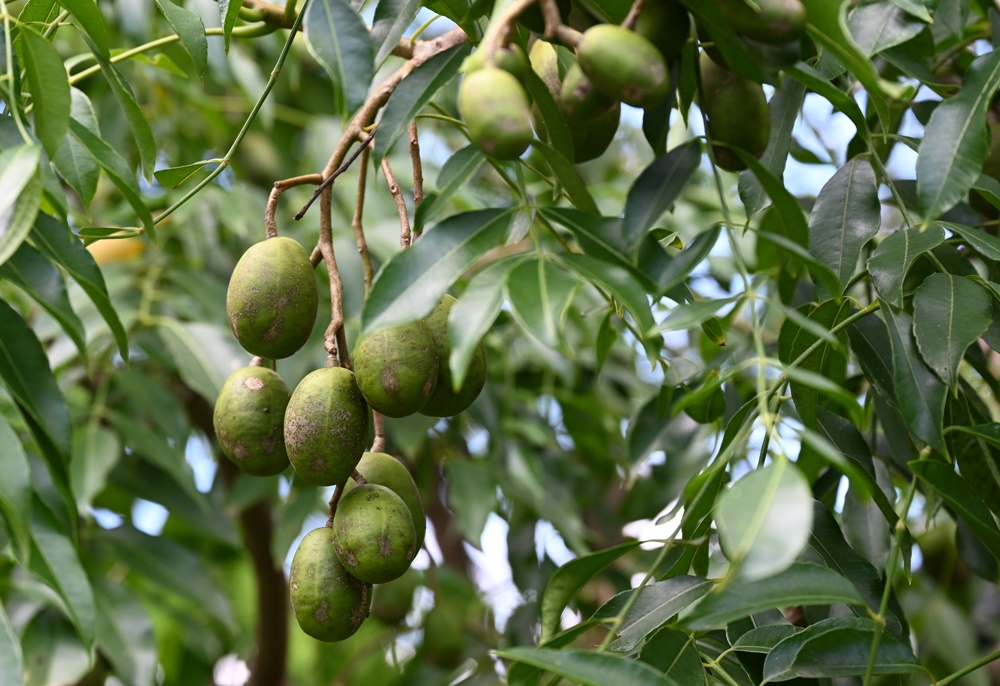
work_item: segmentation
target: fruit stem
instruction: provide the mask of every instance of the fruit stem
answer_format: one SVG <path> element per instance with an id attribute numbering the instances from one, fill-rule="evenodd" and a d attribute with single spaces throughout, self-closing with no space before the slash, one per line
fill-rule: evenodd
<path id="1" fill-rule="evenodd" d="M 401 249 L 405 249 L 410 245 L 411 237 L 411 232 L 405 200 L 399 185 L 394 175 L 388 160 L 388 157 L 384 157 L 381 162 L 381 168 L 387 182 L 389 191 L 392 196 L 396 206 L 400 224 L 400 245 Z"/>
<path id="2" fill-rule="evenodd" d="M 365 479 L 356 469 L 352 471 L 352 477 L 355 481 L 357 485 L 364 485 L 368 483 L 366 479 Z"/>
<path id="3" fill-rule="evenodd" d="M 622 27 L 630 30 L 634 29 L 637 21 L 643 9 L 646 0 L 634 0 L 628 14 L 623 21 L 621 25 Z"/>
<path id="4" fill-rule="evenodd" d="M 334 516 L 336 512 L 339 501 L 346 487 L 347 479 L 335 486 L 335 490 L 328 504 L 328 519 L 326 523 L 326 528 L 332 528 L 333 524 Z"/>
<path id="5" fill-rule="evenodd" d="M 385 420 L 383 415 L 377 411 L 373 411 L 373 420 L 375 432 L 375 436 L 371 448 L 370 452 L 384 452 L 386 447 L 385 428 Z"/>
<path id="6" fill-rule="evenodd" d="M 351 225 L 362 264 L 366 300 L 370 291 L 373 278 L 373 268 L 363 227 L 363 213 L 365 201 L 365 192 L 368 163 L 371 149 L 368 145 L 363 148 L 361 161 L 359 165 L 359 172 L 357 193 Z"/>
<path id="7" fill-rule="evenodd" d="M 338 360 L 342 366 L 348 369 L 352 367 L 344 330 L 343 301 L 343 285 L 336 260 L 333 246 L 331 212 L 332 190 L 329 186 L 320 194 L 320 224 L 319 247 L 327 267 L 330 286 L 331 302 L 331 320 L 324 336 L 324 345 L 329 357 L 329 361 Z"/>
<path id="8" fill-rule="evenodd" d="M 275 181 L 266 206 L 264 216 L 264 221 L 267 238 L 272 238 L 278 235 L 275 217 L 278 201 L 285 190 L 294 187 L 307 184 L 318 185 L 323 182 L 323 177 L 319 174 L 308 174 L 277 181 Z"/>
<path id="9" fill-rule="evenodd" d="M 545 28 L 545 37 L 552 41 L 556 41 L 562 44 L 575 49 L 582 38 L 582 33 L 562 23 L 561 16 L 556 0 L 541 0 L 541 6 L 543 13 Z"/>
<path id="10" fill-rule="evenodd" d="M 376 123 L 356 151 L 324 180 L 320 184 L 309 200 L 295 216 L 296 221 L 301 220 L 316 199 L 318 197 L 333 184 L 337 177 L 346 172 L 357 158 L 366 150 L 373 139 L 377 131 L 378 126 Z M 322 180 L 322 175 L 308 175 L 311 176 L 319 176 Z"/>
<path id="11" fill-rule="evenodd" d="M 408 130 L 409 145 L 413 174 L 414 212 L 416 213 L 423 200 L 423 175 L 419 141 L 416 118 L 408 126 Z M 420 230 L 415 230 L 411 239 L 411 243 L 417 239 L 420 234 Z"/>

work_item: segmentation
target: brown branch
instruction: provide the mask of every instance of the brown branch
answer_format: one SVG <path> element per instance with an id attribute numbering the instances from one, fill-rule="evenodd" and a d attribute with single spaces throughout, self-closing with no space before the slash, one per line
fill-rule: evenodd
<path id="1" fill-rule="evenodd" d="M 272 238 L 278 235 L 275 217 L 279 200 L 284 191 L 290 188 L 302 185 L 311 184 L 319 184 L 323 182 L 322 176 L 318 174 L 309 174 L 281 180 L 274 182 L 265 210 L 264 217 L 264 221 L 267 238 Z"/>
<path id="2" fill-rule="evenodd" d="M 385 421 L 384 416 L 377 411 L 373 411 L 373 419 L 375 436 L 369 452 L 385 452 L 386 448 Z"/>
<path id="3" fill-rule="evenodd" d="M 408 213 L 403 195 L 399 185 L 393 173 L 387 157 L 382 159 L 381 168 L 386 179 L 389 191 L 395 202 L 400 224 L 400 245 L 402 249 L 408 248 L 410 242 L 411 234 Z"/>
<path id="4" fill-rule="evenodd" d="M 419 140 L 416 119 L 409 124 L 408 129 L 409 144 L 413 176 L 414 210 L 415 215 L 424 198 L 423 187 L 423 174 Z M 419 236 L 420 231 L 416 231 L 411 240 L 416 240 Z"/>
<path id="5" fill-rule="evenodd" d="M 630 30 L 634 29 L 637 21 L 643 10 L 645 0 L 634 0 L 633 4 L 630 9 L 628 14 L 621 24 L 622 27 Z"/>
<path id="6" fill-rule="evenodd" d="M 366 479 L 356 469 L 352 471 L 352 477 L 355 481 L 357 486 L 364 485 L 368 483 Z"/>
<path id="7" fill-rule="evenodd" d="M 366 150 L 373 139 L 377 130 L 377 124 L 362 142 L 361 146 L 344 162 L 331 174 L 323 180 L 310 199 L 300 211 L 295 216 L 296 221 L 301 220 L 316 199 L 322 193 L 328 189 L 339 176 L 346 172 L 363 151 Z M 316 175 L 323 179 L 321 175 Z"/>
<path id="8" fill-rule="evenodd" d="M 562 18 L 556 0 L 540 0 L 543 13 L 545 28 L 545 36 L 548 40 L 558 42 L 568 47 L 575 49 L 582 38 L 582 33 L 562 23 Z"/>
<path id="9" fill-rule="evenodd" d="M 370 155 L 370 147 L 366 145 L 363 149 L 361 162 L 359 168 L 358 186 L 351 226 L 355 239 L 362 264 L 366 299 L 370 290 L 373 277 L 373 268 L 363 227 L 363 214 L 365 199 L 365 191 L 367 176 L 367 168 Z"/>
<path id="10" fill-rule="evenodd" d="M 328 503 L 328 519 L 325 526 L 328 528 L 332 528 L 334 517 L 340 500 L 346 487 L 347 479 L 343 479 L 345 480 L 335 486 L 335 490 Z"/>
<path id="11" fill-rule="evenodd" d="M 343 285 L 336 260 L 333 246 L 331 208 L 332 191 L 329 187 L 320 195 L 320 232 L 318 246 L 327 267 L 330 285 L 331 303 L 331 320 L 324 336 L 324 346 L 328 355 L 328 365 L 338 360 L 340 365 L 348 369 L 352 368 L 344 330 L 343 301 Z"/>

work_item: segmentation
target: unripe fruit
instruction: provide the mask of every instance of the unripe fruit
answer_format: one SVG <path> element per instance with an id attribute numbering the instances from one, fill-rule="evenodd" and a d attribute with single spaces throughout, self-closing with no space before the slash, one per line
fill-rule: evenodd
<path id="1" fill-rule="evenodd" d="M 358 387 L 373 409 L 389 417 L 404 417 L 419 411 L 431 396 L 435 389 L 439 364 L 433 336 L 425 323 L 419 320 L 410 324 L 379 330 L 367 335 L 357 344 L 354 354 L 354 369 Z"/>
<path id="2" fill-rule="evenodd" d="M 700 54 L 699 63 L 700 85 L 695 97 L 695 101 L 701 109 L 705 110 L 710 106 L 715 94 L 725 82 L 741 78 L 719 65 L 708 53 L 704 51 Z"/>
<path id="3" fill-rule="evenodd" d="M 276 372 L 263 367 L 245 367 L 234 372 L 226 379 L 216 402 L 213 415 L 213 425 L 224 454 L 243 471 L 254 476 L 269 476 L 282 472 L 289 464 L 283 437 L 283 421 L 290 394 L 286 384 Z"/>
<path id="4" fill-rule="evenodd" d="M 255 244 L 244 253 L 233 271 L 227 294 L 227 311 L 232 331 L 243 348 L 252 354 L 269 359 L 278 359 L 289 357 L 302 347 L 309 337 L 316 319 L 318 300 L 318 291 L 313 268 L 308 255 L 299 243 L 289 238 L 275 237 Z"/>
<path id="5" fill-rule="evenodd" d="M 399 578 L 386 584 L 379 585 L 375 590 L 371 613 L 379 620 L 390 625 L 397 624 L 405 619 L 413 603 L 413 597 L 416 590 L 422 581 L 421 572 L 411 567 Z"/>
<path id="6" fill-rule="evenodd" d="M 519 78 L 530 68 L 528 58 L 521 47 L 515 43 L 510 45 L 497 47 L 492 55 L 493 65 Z M 464 61 L 462 69 L 467 74 L 490 65 L 488 51 L 480 48 Z"/>
<path id="7" fill-rule="evenodd" d="M 321 641 L 332 642 L 343 640 L 353 635 L 368 615 L 371 607 L 372 586 L 355 578 L 344 569 L 334 551 L 334 533 L 331 528 L 322 527 L 309 532 L 301 541 L 292 560 L 290 575 L 290 595 L 292 607 L 298 624 L 305 633 Z"/>
<path id="8" fill-rule="evenodd" d="M 713 141 L 740 148 L 757 157 L 763 153 L 768 143 L 770 130 L 770 117 L 767 100 L 760 84 L 739 78 L 725 81 L 715 93 L 705 111 L 708 118 L 708 131 Z M 728 147 L 714 146 L 713 150 L 717 164 L 724 169 L 737 171 L 747 168 L 742 160 Z"/>
<path id="9" fill-rule="evenodd" d="M 344 482 L 352 473 L 366 448 L 369 427 L 368 406 L 356 384 L 353 372 L 342 368 L 324 368 L 312 372 L 303 378 L 292 394 L 285 412 L 284 431 L 286 449 L 297 478 L 311 485 L 331 485 Z"/>
<path id="10" fill-rule="evenodd" d="M 365 483 L 344 494 L 339 501 L 333 521 L 334 546 L 338 558 L 350 574 L 368 583 L 384 583 L 402 576 L 409 567 L 417 551 L 414 528 L 409 510 L 400 497 L 384 486 Z"/>
<path id="11" fill-rule="evenodd" d="M 570 126 L 570 131 L 575 153 L 574 162 L 579 163 L 590 161 L 599 157 L 607 150 L 614 138 L 619 126 L 621 108 L 619 103 L 615 103 L 609 111 L 589 120 L 577 122 Z"/>
<path id="12" fill-rule="evenodd" d="M 528 147 L 533 137 L 530 118 L 530 107 L 526 94 L 516 78 L 500 68 L 488 66 L 465 75 L 458 97 L 459 110 L 468 127 L 470 139 L 487 154 L 501 160 L 512 160 L 518 158 Z"/>
<path id="13" fill-rule="evenodd" d="M 439 365 L 437 384 L 435 391 L 419 413 L 427 416 L 438 417 L 454 416 L 467 409 L 477 398 L 485 383 L 487 370 L 487 364 L 484 345 L 481 341 L 473 354 L 463 385 L 456 393 L 453 389 L 449 360 L 451 349 L 448 334 L 448 315 L 456 299 L 446 294 L 425 320 L 433 336 L 437 350 Z"/>
<path id="14" fill-rule="evenodd" d="M 424 636 L 423 649 L 428 661 L 440 667 L 451 669 L 457 667 L 462 660 L 465 649 L 465 629 L 460 619 L 450 608 L 435 606 L 424 616 Z"/>
<path id="15" fill-rule="evenodd" d="M 755 0 L 761 11 L 756 11 L 743 0 L 715 0 L 723 18 L 735 32 L 761 42 L 770 43 L 782 43 L 795 39 L 804 33 L 808 18 L 806 9 L 799 0 Z"/>
<path id="16" fill-rule="evenodd" d="M 576 62 L 567 71 L 562 83 L 559 95 L 560 107 L 567 120 L 571 130 L 577 124 L 606 113 L 616 104 L 614 100 L 598 90 Z"/>
<path id="17" fill-rule="evenodd" d="M 555 99 L 559 96 L 561 78 L 558 63 L 558 55 L 554 46 L 549 42 L 537 39 L 531 47 L 529 53 L 529 58 L 532 69 L 544 83 Z"/>
<path id="18" fill-rule="evenodd" d="M 685 8 L 672 0 L 659 0 L 645 3 L 635 25 L 635 32 L 646 38 L 656 46 L 667 63 L 671 62 L 679 57 L 690 33 L 690 18 Z"/>
<path id="19" fill-rule="evenodd" d="M 599 89 L 612 98 L 639 107 L 652 106 L 666 99 L 670 89 L 670 82 L 666 64 L 661 54 L 651 42 L 638 34 L 617 25 L 600 24 L 587 30 L 577 48 L 577 59 L 583 71 Z"/>
<path id="20" fill-rule="evenodd" d="M 404 464 L 393 456 L 379 452 L 366 452 L 356 468 L 367 482 L 387 487 L 401 498 L 410 513 L 415 533 L 415 545 L 419 549 L 423 542 L 426 529 L 426 519 L 420 495 L 412 476 Z M 357 485 L 352 477 L 345 487 L 345 495 Z"/>

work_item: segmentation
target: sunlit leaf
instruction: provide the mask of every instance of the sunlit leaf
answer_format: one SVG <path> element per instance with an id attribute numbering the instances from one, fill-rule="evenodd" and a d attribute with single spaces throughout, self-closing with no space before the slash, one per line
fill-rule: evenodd
<path id="1" fill-rule="evenodd" d="M 343 115 L 348 115 L 360 107 L 365 100 L 374 74 L 374 48 L 368 28 L 355 9 L 344 0 L 314 0 L 306 6 L 303 28 L 309 50 L 331 78 L 338 111 Z"/>

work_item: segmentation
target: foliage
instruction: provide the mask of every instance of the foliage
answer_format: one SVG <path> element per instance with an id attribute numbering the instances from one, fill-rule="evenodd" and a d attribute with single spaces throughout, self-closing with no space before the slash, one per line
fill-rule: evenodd
<path id="1" fill-rule="evenodd" d="M 526 53 L 545 32 L 565 73 L 580 31 L 595 22 L 635 24 L 631 2 L 516 0 L 229 1 L 0 0 L 3 23 L 0 142 L 0 684 L 238 684 L 244 660 L 253 684 L 526 684 L 993 683 L 984 666 L 997 657 L 1000 550 L 1000 403 L 995 350 L 1000 350 L 1000 184 L 997 140 L 1000 14 L 987 0 L 801 0 L 809 18 L 803 36 L 778 45 L 737 35 L 722 1 L 679 0 L 693 21 L 670 58 L 671 96 L 642 110 L 626 107 L 611 147 L 594 161 L 574 165 L 574 128 L 539 72 L 517 74 L 531 104 L 536 140 L 522 157 L 499 162 L 472 145 L 456 103 L 468 57 L 512 42 Z M 226 327 L 226 286 L 239 256 L 265 236 L 262 226 L 317 250 L 321 321 L 302 350 L 276 366 L 289 388 L 330 358 L 346 364 L 360 334 L 417 320 L 452 293 L 450 371 L 457 387 L 484 338 L 490 371 L 484 391 L 470 409 L 448 420 L 413 415 L 376 426 L 376 439 L 407 462 L 429 517 L 428 544 L 407 576 L 376 590 L 371 618 L 346 642 L 319 644 L 289 622 L 287 569 L 299 537 L 327 521 L 330 493 L 293 477 L 243 475 L 221 453 L 212 425 L 212 408 L 227 375 L 251 361 Z M 770 136 L 759 159 L 739 148 L 740 138 L 713 141 L 700 107 L 699 49 L 710 50 L 752 89 L 767 84 Z M 308 213 L 312 186 L 337 178 Z M 820 116 L 839 131 L 810 126 Z"/>

